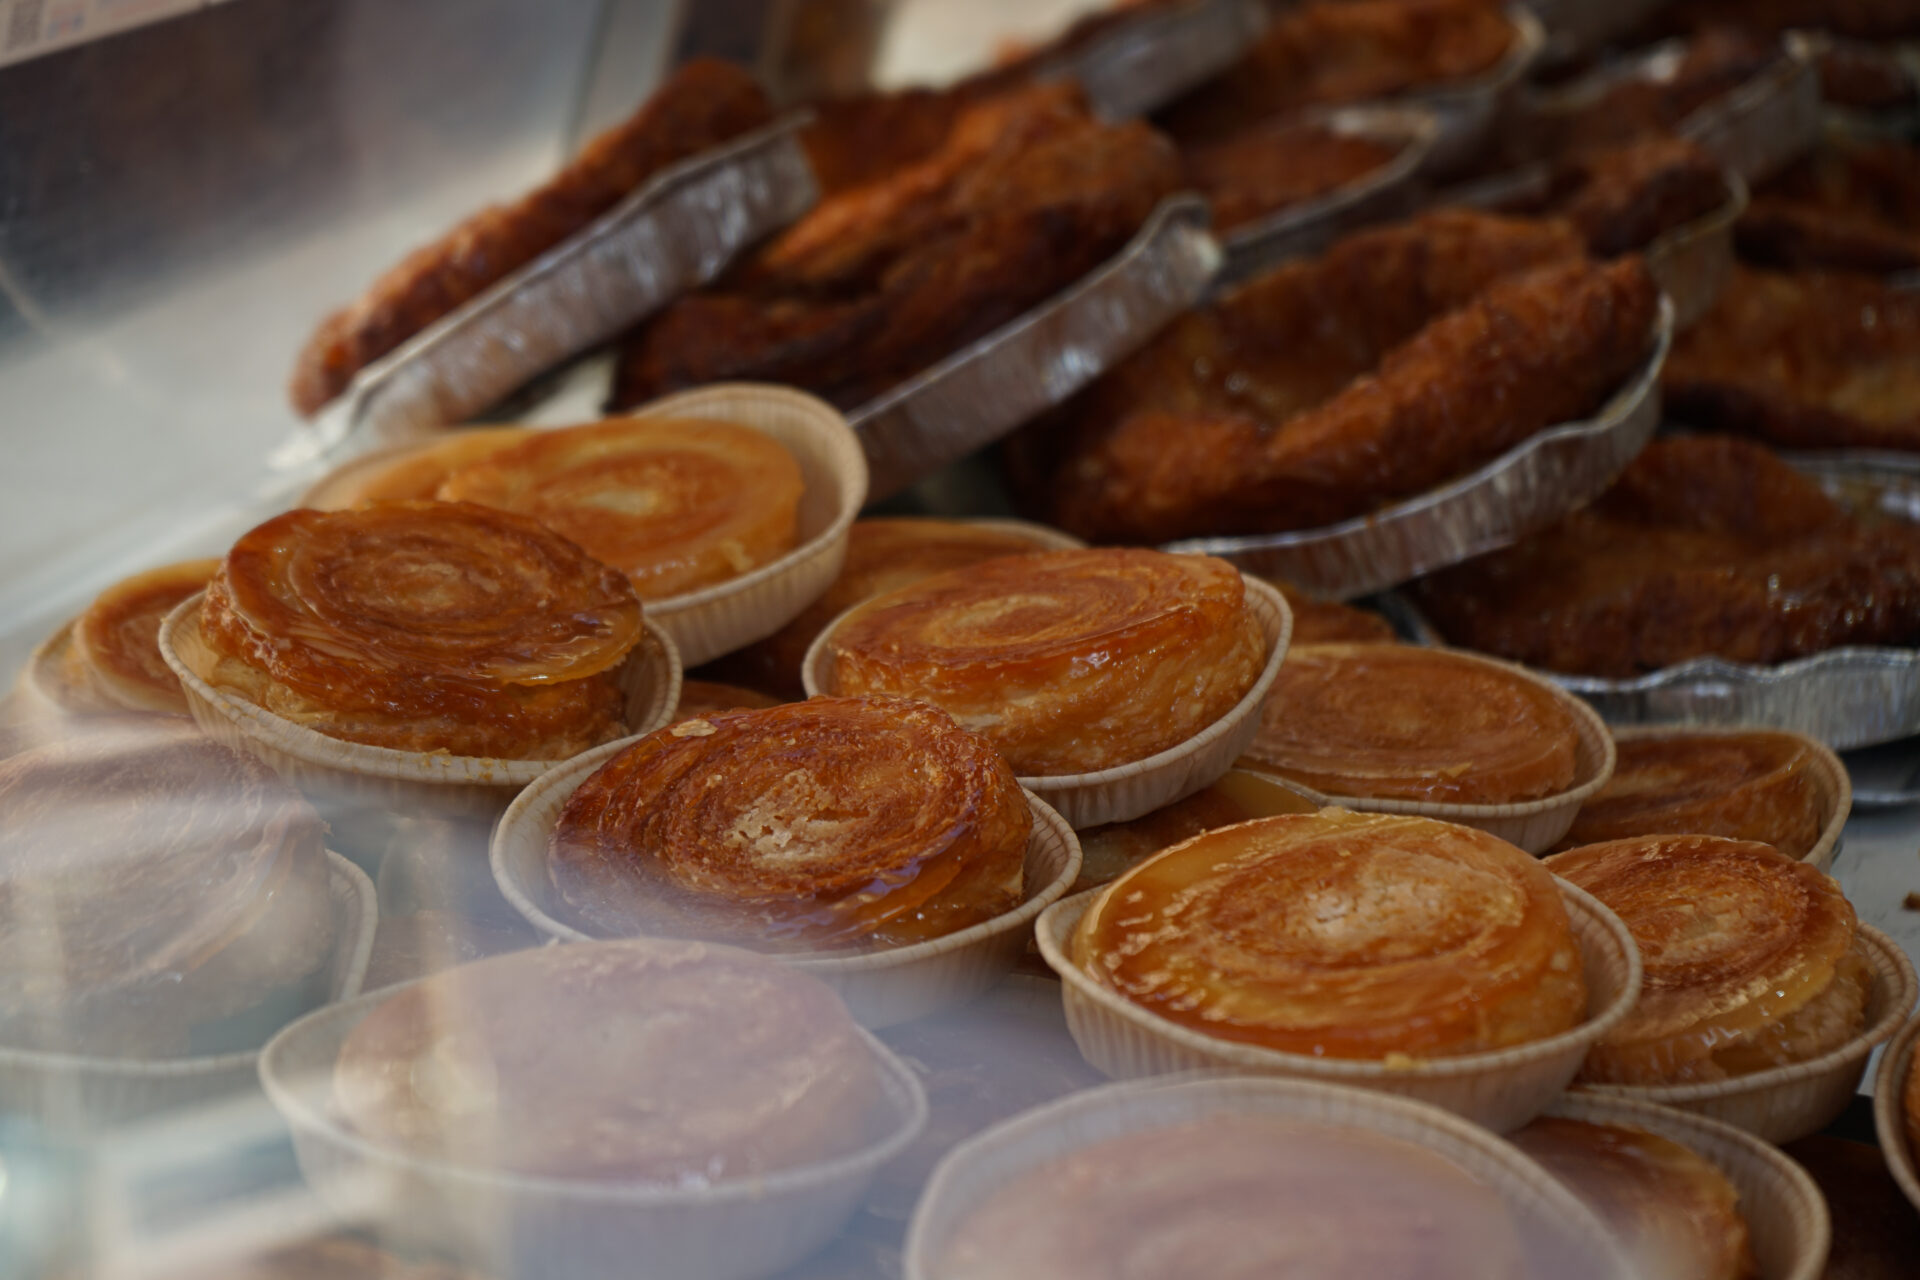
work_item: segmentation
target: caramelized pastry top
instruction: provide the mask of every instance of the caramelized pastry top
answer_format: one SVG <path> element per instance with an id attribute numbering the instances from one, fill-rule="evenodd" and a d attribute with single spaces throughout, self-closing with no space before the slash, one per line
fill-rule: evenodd
<path id="1" fill-rule="evenodd" d="M 205 588 L 219 561 L 204 558 L 172 564 L 141 573 L 115 584 L 97 597 L 74 624 L 70 660 L 82 670 L 72 673 L 84 686 L 117 706 L 131 710 L 185 713 L 187 705 L 178 680 L 160 655 L 157 639 L 162 620 L 183 600 Z"/>
<path id="2" fill-rule="evenodd" d="M 803 480 L 797 460 L 780 444 L 756 429 L 724 421 L 633 418 L 542 432 L 449 475 L 436 496 L 446 500 L 471 501 L 524 514 L 579 544 L 593 557 L 626 571 L 643 599 L 661 599 L 724 581 L 773 560 L 794 546 Z"/>
<path id="3" fill-rule="evenodd" d="M 1516 1280 L 1528 1274 L 1518 1227 L 1502 1199 L 1462 1168 L 1424 1146 L 1356 1127 L 1266 1114 L 1225 1112 L 1092 1143 L 1028 1170 L 994 1191 L 954 1227 L 931 1273 L 936 1280 L 1098 1280 L 1139 1274 L 1207 1276 L 1219 1280 L 1252 1280 L 1256 1277 L 1417 1277 L 1421 1280 Z"/>
<path id="4" fill-rule="evenodd" d="M 1484 832 L 1432 820 L 1327 809 L 1316 814 L 1275 816 L 1205 833 L 1156 856 L 1115 881 L 1084 915 L 1073 938 L 1073 957 L 1095 980 L 1162 1017 L 1204 1034 L 1290 1052 L 1352 1059 L 1427 1058 L 1489 1050 L 1551 1036 L 1574 1026 L 1585 1013 L 1586 987 L 1568 915 L 1552 877 L 1530 855 Z"/>
<path id="5" fill-rule="evenodd" d="M 874 1058 L 838 997 L 820 980 L 747 953 L 700 943 L 636 940 L 540 948 L 460 966 L 398 991 L 374 1008 L 343 1042 L 334 1069 L 333 1096 L 346 1122 L 373 1144 L 459 1165 L 562 1178 L 660 1181 L 678 1187 L 701 1186 L 761 1175 L 846 1154 L 873 1138 L 871 1101 L 879 1087 Z"/>
<path id="6" fill-rule="evenodd" d="M 1240 573 L 1221 560 L 1136 549 L 1097 549 L 1006 557 L 934 576 L 866 602 L 837 625 L 829 638 L 832 690 L 841 693 L 891 692 L 921 698 L 948 710 L 962 726 L 988 737 L 1021 775 L 1056 775 L 1096 770 L 1149 757 L 1189 738 L 1230 710 L 1255 682 L 1265 661 L 1264 634 L 1247 603 Z"/>
<path id="7" fill-rule="evenodd" d="M 548 865 L 552 885 L 573 916 L 599 932 L 707 938 L 776 951 L 914 943 L 963 929 L 1011 909 L 1019 902 L 1032 813 L 1011 771 L 984 740 L 962 731 L 940 710 L 905 698 L 819 698 L 757 711 L 731 711 L 679 722 L 647 736 L 603 764 L 569 798 L 551 836 Z"/>
<path id="8" fill-rule="evenodd" d="M 431 500 L 450 475 L 528 437 L 534 429 L 508 425 L 504 427 L 460 429 L 437 439 L 382 455 L 384 461 L 367 460 L 348 464 L 308 493 L 303 505 L 322 510 L 338 510 L 380 501 Z"/>
<path id="9" fill-rule="evenodd" d="M 207 589 L 200 637 L 219 661 L 207 678 L 236 689 L 282 715 L 344 739 L 405 749 L 508 758 L 560 758 L 620 735 L 622 702 L 616 670 L 642 635 L 640 605 L 624 575 L 588 557 L 577 546 L 525 517 L 465 503 L 395 502 L 338 512 L 291 511 L 260 526 L 237 541 Z"/>
<path id="10" fill-rule="evenodd" d="M 1715 835 L 1770 844 L 1793 859 L 1804 858 L 1821 836 L 1822 816 L 1812 751 L 1803 740 L 1792 734 L 1759 731 L 1737 734 L 1675 733 L 1658 737 L 1632 738 L 1619 742 L 1617 768 L 1608 783 L 1582 806 L 1561 849 L 1631 837 L 1665 834 Z"/>
<path id="11" fill-rule="evenodd" d="M 1278 813 L 1313 813 L 1320 806 L 1265 775 L 1235 768 L 1211 786 L 1135 820 L 1109 824 L 1078 832 L 1083 854 L 1082 871 L 1071 891 L 1075 893 L 1107 883 L 1146 858 L 1203 832 Z"/>
<path id="12" fill-rule="evenodd" d="M 1291 649 L 1263 706 L 1261 731 L 1244 759 L 1249 767 L 1268 770 L 1327 795 L 1497 805 L 1537 799 L 1566 790 L 1574 782 L 1578 736 L 1573 715 L 1549 689 L 1515 672 L 1461 655 L 1399 644 L 1309 645 Z"/>

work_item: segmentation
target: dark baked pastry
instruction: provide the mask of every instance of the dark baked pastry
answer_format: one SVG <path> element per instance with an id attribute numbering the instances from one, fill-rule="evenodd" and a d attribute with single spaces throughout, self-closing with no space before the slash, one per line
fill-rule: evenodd
<path id="1" fill-rule="evenodd" d="M 778 705 L 784 700 L 754 690 L 719 682 L 700 680 L 683 680 L 680 700 L 675 709 L 675 720 L 699 717 L 736 709 L 756 710 Z"/>
<path id="2" fill-rule="evenodd" d="M 1282 593 L 1293 615 L 1294 625 L 1291 639 L 1292 645 L 1347 642 L 1391 642 L 1397 639 L 1393 626 L 1379 614 L 1349 605 L 1307 597 L 1296 587 L 1281 580 L 1268 578 L 1268 582 Z"/>
<path id="3" fill-rule="evenodd" d="M 1106 884 L 1158 852 L 1202 833 L 1257 818 L 1287 813 L 1312 813 L 1320 806 L 1265 775 L 1237 768 L 1207 788 L 1137 819 L 1100 826 L 1077 832 L 1083 852 L 1082 870 L 1070 892 L 1076 893 Z"/>
<path id="4" fill-rule="evenodd" d="M 1373 139 L 1305 122 L 1283 120 L 1259 124 L 1214 142 L 1181 148 L 1189 185 L 1208 197 L 1212 207 L 1214 228 L 1223 233 L 1342 188 L 1385 166 L 1396 157 L 1396 149 Z"/>
<path id="5" fill-rule="evenodd" d="M 1751 262 L 1784 269 L 1819 269 L 1883 274 L 1920 269 L 1920 150 L 1905 142 L 1878 142 L 1832 137 L 1813 153 L 1755 190 L 1749 208 L 1736 225 L 1736 245 L 1742 257 Z"/>
<path id="6" fill-rule="evenodd" d="M 1780 41 L 1770 36 L 1733 27 L 1712 27 L 1691 36 L 1677 62 L 1652 74 L 1622 77 L 1572 110 L 1554 112 L 1530 122 L 1531 143 L 1539 154 L 1564 156 L 1651 135 L 1672 133 L 1692 115 L 1739 88 L 1786 55 Z"/>
<path id="7" fill-rule="evenodd" d="M 1554 174 L 1547 209 L 1579 227 L 1591 254 L 1608 258 L 1648 246 L 1661 235 L 1724 207 L 1731 197 L 1721 164 L 1696 144 L 1679 138 L 1655 135 L 1617 145 L 1581 152 L 1561 163 Z"/>

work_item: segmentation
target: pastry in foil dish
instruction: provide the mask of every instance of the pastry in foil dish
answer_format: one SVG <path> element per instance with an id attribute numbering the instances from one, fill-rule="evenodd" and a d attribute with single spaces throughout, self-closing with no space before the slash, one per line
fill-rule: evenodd
<path id="1" fill-rule="evenodd" d="M 1598 257 L 1612 257 L 1648 246 L 1665 233 L 1694 222 L 1725 207 L 1732 197 L 1722 165 L 1696 143 L 1661 134 L 1587 151 L 1560 160 L 1553 167 L 1547 194 L 1539 212 L 1568 219 L 1580 230 L 1590 253 Z"/>
<path id="2" fill-rule="evenodd" d="M 867 601 L 838 621 L 826 638 L 824 686 L 838 694 L 895 694 L 931 702 L 992 744 L 1022 777 L 1092 772 L 1148 758 L 1191 738 L 1233 708 L 1255 683 L 1267 660 L 1265 637 L 1237 569 L 1213 557 L 1177 556 L 1143 549 L 1061 550 L 996 559 L 931 577 Z"/>
<path id="3" fill-rule="evenodd" d="M 1884 274 L 1920 269 L 1920 154 L 1910 143 L 1831 138 L 1813 153 L 1755 189 L 1749 207 L 1736 225 L 1736 243 L 1743 260 L 1775 268 L 1853 271 Z"/>
<path id="4" fill-rule="evenodd" d="M 1214 230 L 1225 233 L 1355 183 L 1395 160 L 1400 148 L 1358 133 L 1339 130 L 1324 124 L 1284 119 L 1261 123 L 1213 142 L 1182 146 L 1182 156 L 1189 185 L 1210 199 Z"/>
<path id="5" fill-rule="evenodd" d="M 1660 134 L 1673 134 L 1696 113 L 1710 108 L 1786 57 L 1784 47 L 1776 37 L 1731 26 L 1704 29 L 1675 50 L 1663 51 L 1643 73 L 1598 79 L 1598 90 L 1547 112 L 1536 112 L 1524 127 L 1526 144 L 1537 154 L 1564 156 Z"/>
<path id="6" fill-rule="evenodd" d="M 1202 834 L 1166 850 L 1115 880 L 1085 912 L 1071 941 L 1072 958 L 1094 981 L 1164 1019 L 1207 1036 L 1317 1057 L 1409 1062 L 1500 1049 L 1554 1036 L 1575 1027 L 1585 1014 L 1587 990 L 1570 920 L 1553 878 L 1531 855 L 1484 832 L 1418 817 L 1354 813 L 1333 807 L 1313 814 L 1267 817 Z"/>
<path id="7" fill-rule="evenodd" d="M 1547 857 L 1547 869 L 1591 893 L 1625 922 L 1641 952 L 1645 977 L 1636 1006 L 1589 1052 L 1579 1078 L 1598 1083 L 1656 1085 L 1716 1081 L 1814 1059 L 1841 1046 L 1864 1029 L 1872 968 L 1855 945 L 1856 913 L 1833 878 L 1762 843 L 1709 836 L 1654 835 L 1585 846 Z"/>
<path id="8" fill-rule="evenodd" d="M 381 501 L 433 499 L 450 475 L 532 435 L 535 428 L 508 426 L 457 429 L 420 444 L 402 446 L 348 462 L 307 492 L 301 505 L 320 510 L 339 510 Z"/>
<path id="9" fill-rule="evenodd" d="M 1136 819 L 1107 824 L 1076 832 L 1083 852 L 1082 869 L 1070 892 L 1076 893 L 1108 883 L 1160 851 L 1207 831 L 1281 813 L 1313 813 L 1320 805 L 1267 776 L 1242 768 L 1232 770 L 1208 787 Z"/>
<path id="10" fill-rule="evenodd" d="M 909 945 L 953 933 L 1011 910 L 1021 899 L 1032 812 L 1012 772 L 987 742 L 958 728 L 946 714 L 921 702 L 884 698 L 829 698 L 683 720 L 648 735 L 608 760 L 574 791 L 555 821 L 547 856 L 548 880 L 568 916 L 599 934 L 700 938 L 783 952 Z"/>
<path id="11" fill-rule="evenodd" d="M 107 588 L 74 622 L 56 673 L 56 698 L 67 711 L 137 711 L 185 714 L 188 707 L 177 677 L 167 666 L 158 646 L 158 632 L 166 616 L 180 603 L 204 589 L 220 562 L 203 559 L 175 563 L 138 573 Z"/>

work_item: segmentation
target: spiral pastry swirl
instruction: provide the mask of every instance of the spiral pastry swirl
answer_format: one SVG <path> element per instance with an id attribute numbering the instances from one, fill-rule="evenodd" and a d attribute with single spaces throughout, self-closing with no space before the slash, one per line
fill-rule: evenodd
<path id="1" fill-rule="evenodd" d="M 219 563 L 207 558 L 166 565 L 119 581 L 96 598 L 75 622 L 65 675 L 68 684 L 118 709 L 185 714 L 188 706 L 178 680 L 160 654 L 157 639 L 163 618 L 182 601 L 203 589 Z"/>
<path id="2" fill-rule="evenodd" d="M 1584 1014 L 1586 994 L 1580 959 L 1564 904 L 1550 874 L 1523 851 L 1480 831 L 1432 820 L 1327 809 L 1314 814 L 1274 816 L 1208 832 L 1165 851 L 1117 879 L 1084 914 L 1072 942 L 1073 958 L 1094 980 L 1162 1017 L 1210 1036 L 1291 1052 L 1346 1059 L 1429 1058 L 1498 1049 L 1568 1031 Z"/>
<path id="3" fill-rule="evenodd" d="M 640 604 L 623 575 L 592 559 L 574 544 L 524 517 L 465 503 L 393 502 L 336 512 L 296 510 L 266 522 L 238 540 L 209 585 L 201 615 L 201 642 L 216 660 L 206 678 L 290 719 L 344 740 L 405 750 L 512 759 L 559 759 L 621 735 L 623 703 L 617 670 L 642 635 Z"/>
<path id="4" fill-rule="evenodd" d="M 685 720 L 648 735 L 608 761 L 576 790 L 561 812 L 549 842 L 550 884 L 575 921 L 596 932 L 702 938 L 776 951 L 903 945 L 930 939 L 991 919 L 1018 904 L 1032 813 L 1012 772 L 986 742 L 959 729 L 942 711 L 905 698 L 827 698 Z"/>
<path id="5" fill-rule="evenodd" d="M 867 601 L 834 627 L 829 637 L 833 693 L 893 693 L 923 699 L 946 710 L 965 728 L 987 737 L 1023 777 L 1089 772 L 1144 759 L 1190 738 L 1230 710 L 1256 681 L 1266 658 L 1264 637 L 1237 569 L 1216 558 L 1112 548 L 1012 555 L 937 575 Z"/>
<path id="6" fill-rule="evenodd" d="M 1802 859 L 1820 839 L 1822 823 L 1812 752 L 1804 741 L 1789 733 L 1756 732 L 1737 734 L 1686 734 L 1619 741 L 1617 769 L 1604 788 L 1583 804 L 1561 849 L 1637 836 L 1665 834 L 1715 835 L 1770 844 L 1791 858 Z"/>

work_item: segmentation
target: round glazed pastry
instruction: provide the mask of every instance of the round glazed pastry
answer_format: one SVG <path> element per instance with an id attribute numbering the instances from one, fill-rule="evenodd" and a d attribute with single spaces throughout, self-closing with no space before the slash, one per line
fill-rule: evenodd
<path id="1" fill-rule="evenodd" d="M 937 708 L 899 698 L 822 698 L 755 711 L 736 711 L 682 721 L 648 735 L 607 761 L 574 791 L 549 838 L 548 873 L 558 898 L 578 921 L 601 933 L 707 938 L 774 951 L 905 945 L 949 934 L 999 915 L 1019 904 L 1032 811 L 1010 769 L 984 740 L 961 730 Z"/>
<path id="2" fill-rule="evenodd" d="M 701 680 L 683 680 L 680 698 L 674 714 L 676 720 L 683 719 L 736 709 L 763 709 L 778 705 L 782 700 L 753 690 L 725 683 Z"/>
<path id="3" fill-rule="evenodd" d="M 1489 663 L 1433 649 L 1395 644 L 1303 645 L 1291 648 L 1263 706 L 1260 731 L 1241 764 L 1276 774 L 1328 796 L 1495 805 L 1537 800 L 1565 790 L 1574 782 L 1578 739 L 1575 719 L 1554 693 L 1533 681 Z"/>
<path id="4" fill-rule="evenodd" d="M 521 516 L 469 504 L 397 501 L 330 513 L 296 509 L 261 525 L 237 541 L 208 587 L 197 629 L 175 629 L 177 655 L 203 679 L 296 723 L 342 740 L 410 751 L 508 759 L 562 759 L 625 733 L 619 669 L 642 634 L 640 604 L 623 575 L 588 557 L 573 543 Z"/>
<path id="5" fill-rule="evenodd" d="M 642 599 L 663 599 L 722 582 L 776 559 L 795 545 L 803 480 L 798 462 L 784 447 L 760 431 L 730 422 L 636 417 L 541 432 L 451 474 L 437 492 L 441 499 L 475 502 L 524 514 L 579 544 L 596 558 L 627 573 Z"/>
<path id="6" fill-rule="evenodd" d="M 1804 740 L 1787 733 L 1757 731 L 1737 734 L 1675 734 L 1618 741 L 1617 769 L 1604 787 L 1582 805 L 1561 849 L 1631 837 L 1666 834 L 1716 835 L 1771 844 L 1793 859 L 1803 858 L 1819 840 L 1823 823 L 1812 751 Z"/>
<path id="7" fill-rule="evenodd" d="M 1320 806 L 1261 774 L 1236 769 L 1201 791 L 1137 819 L 1092 828 L 1079 833 L 1083 854 L 1082 871 L 1071 891 L 1076 893 L 1108 883 L 1124 872 L 1162 850 L 1204 832 L 1253 819 L 1285 813 L 1312 813 Z"/>
<path id="8" fill-rule="evenodd" d="M 0 761 L 0 1044 L 133 1057 L 170 1057 L 258 1047 L 275 1028 L 324 999 L 333 931 L 322 823 L 303 797 L 269 768 L 204 739 L 184 718 L 101 717 L 78 724 L 56 741 Z"/>
<path id="9" fill-rule="evenodd" d="M 402 989 L 375 1007 L 343 1041 L 334 1067 L 333 1094 L 340 1114 L 359 1135 L 383 1147 L 466 1166 L 560 1178 L 655 1180 L 682 1187 L 753 1177 L 849 1153 L 871 1141 L 879 1078 L 874 1056 L 837 996 L 821 981 L 749 953 L 700 943 L 632 940 L 540 948 L 463 965 Z"/>
<path id="10" fill-rule="evenodd" d="M 1004 1183 L 955 1225 L 933 1269 L 934 1280 L 1108 1280 L 1112 1277 L 1185 1275 L 1251 1280 L 1255 1277 L 1418 1277 L 1422 1280 L 1518 1280 L 1527 1274 L 1520 1230 L 1503 1200 L 1462 1168 L 1422 1145 L 1351 1126 L 1265 1115 L 1225 1112 L 1092 1143 L 1041 1164 Z"/>
<path id="11" fill-rule="evenodd" d="M 1761 843 L 1704 836 L 1650 836 L 1587 846 L 1549 857 L 1545 865 L 1611 907 L 1631 931 L 1642 954 L 1645 980 L 1636 1006 L 1589 1053 L 1580 1078 L 1596 1082 L 1649 1085 L 1712 1081 L 1819 1057 L 1861 1032 L 1872 973 L 1868 964 L 1853 948 L 1856 916 L 1836 880 Z"/>
<path id="12" fill-rule="evenodd" d="M 162 620 L 180 602 L 202 590 L 219 564 L 215 559 L 184 561 L 149 570 L 118 582 L 99 595 L 72 624 L 49 691 L 64 711 L 81 713 L 104 711 L 146 711 L 185 714 L 188 708 L 178 680 L 160 654 L 157 638 Z"/>
<path id="13" fill-rule="evenodd" d="M 1716 1166 L 1678 1142 L 1635 1128 L 1544 1115 L 1508 1137 L 1594 1209 L 1621 1244 L 1641 1280 L 1759 1280 L 1736 1190 Z"/>
<path id="14" fill-rule="evenodd" d="M 349 463 L 307 493 L 301 505 L 321 510 L 338 510 L 375 502 L 433 499 L 450 475 L 534 434 L 532 428 L 511 426 L 488 428 L 462 428 L 438 439 Z"/>
<path id="15" fill-rule="evenodd" d="M 1052 776 L 1090 772 L 1145 759 L 1191 738 L 1230 710 L 1257 680 L 1267 657 L 1264 634 L 1248 603 L 1239 572 L 1222 560 L 1136 549 L 1092 549 L 1006 557 L 943 573 L 870 600 L 847 615 L 830 633 L 831 693 L 897 693 L 931 702 L 995 744 L 1020 776 Z"/>
<path id="16" fill-rule="evenodd" d="M 1267 578 L 1268 582 L 1282 593 L 1293 613 L 1294 625 L 1292 640 L 1294 645 L 1340 643 L 1396 642 L 1397 637 L 1391 624 L 1378 614 L 1338 602 L 1318 600 L 1304 594 L 1297 586 L 1279 579 Z"/>
<path id="17" fill-rule="evenodd" d="M 1211 831 L 1168 849 L 1117 879 L 1085 912 L 1072 940 L 1072 958 L 1092 979 L 1163 1018 L 1210 1036 L 1320 1057 L 1375 1060 L 1432 1058 L 1491 1050 L 1546 1038 L 1574 1027 L 1585 1013 L 1586 987 L 1570 921 L 1554 880 L 1531 855 L 1481 831 L 1427 819 L 1326 809 L 1314 814 L 1275 816 Z"/>

